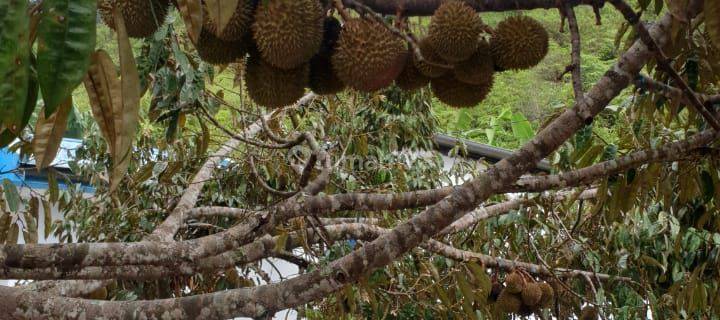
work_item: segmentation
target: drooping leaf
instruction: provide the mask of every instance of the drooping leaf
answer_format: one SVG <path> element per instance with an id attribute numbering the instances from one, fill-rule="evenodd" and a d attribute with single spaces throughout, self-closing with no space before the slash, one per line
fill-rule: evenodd
<path id="1" fill-rule="evenodd" d="M 43 13 L 38 30 L 38 78 L 45 105 L 45 116 L 49 117 L 72 93 L 75 87 L 80 84 L 90 63 L 90 56 L 94 49 L 96 37 L 96 0 L 44 0 L 43 5 Z"/>
<path id="2" fill-rule="evenodd" d="M 16 186 L 8 179 L 3 179 L 3 187 L 5 199 L 7 203 L 8 209 L 12 212 L 17 212 L 19 209 L 21 201 L 20 195 L 18 191 Z"/>
<path id="3" fill-rule="evenodd" d="M 107 53 L 102 50 L 98 50 L 91 56 L 91 64 L 84 82 L 89 99 L 91 107 L 92 114 L 108 146 L 108 150 L 111 155 L 115 155 L 116 137 L 114 110 L 118 109 L 122 109 L 122 94 L 120 80 L 119 76 L 111 59 Z"/>
<path id="4" fill-rule="evenodd" d="M 27 97 L 25 101 L 22 118 L 19 126 L 16 131 L 6 129 L 0 133 L 0 147 L 3 147 L 11 143 L 22 131 L 28 124 L 31 117 L 37 105 L 37 101 L 39 88 L 37 80 L 37 74 L 33 65 L 31 64 L 29 71 L 30 71 L 29 75 L 27 93 Z M 31 53 L 31 61 L 35 61 L 34 60 Z"/>
<path id="5" fill-rule="evenodd" d="M 36 125 L 32 145 L 37 167 L 42 169 L 47 167 L 52 163 L 58 152 L 61 143 L 62 137 L 66 129 L 68 117 L 72 108 L 72 99 L 70 96 L 59 106 L 55 112 L 48 117 L 45 116 L 45 112 L 40 112 Z"/>
<path id="6" fill-rule="evenodd" d="M 140 85 L 139 76 L 128 35 L 127 34 L 123 18 L 118 9 L 114 9 L 113 13 L 116 24 L 116 30 L 118 38 L 118 45 L 120 60 L 120 66 L 122 102 L 120 105 L 114 105 L 113 114 L 116 140 L 115 141 L 115 151 L 113 155 L 113 166 L 110 178 L 110 190 L 114 190 L 117 186 L 127 170 L 131 155 L 132 145 L 138 125 L 139 117 Z"/>
<path id="7" fill-rule="evenodd" d="M 720 47 L 720 0 L 705 0 L 704 7 L 704 14 L 706 22 L 706 29 L 710 36 L 711 40 L 716 47 Z"/>
<path id="8" fill-rule="evenodd" d="M 229 22 L 235 12 L 237 6 L 240 0 L 206 0 L 205 5 L 208 15 L 215 25 L 218 34 L 221 34 Z"/>
<path id="9" fill-rule="evenodd" d="M 8 237 L 6 240 L 6 243 L 13 243 L 13 244 L 18 242 L 19 231 L 19 227 L 17 223 L 11 223 L 9 232 Z"/>
<path id="10" fill-rule="evenodd" d="M 53 224 L 52 219 L 52 209 L 49 201 L 45 200 L 42 200 L 43 211 L 44 221 L 44 235 L 45 239 L 47 239 L 51 233 Z"/>
<path id="11" fill-rule="evenodd" d="M 200 0 L 177 0 L 178 9 L 186 27 L 186 29 L 192 41 L 196 43 L 200 34 L 202 28 L 203 20 L 203 12 L 202 5 Z"/>
<path id="12" fill-rule="evenodd" d="M 23 230 L 23 236 L 26 243 L 34 244 L 38 242 L 38 226 L 37 222 L 39 217 L 39 201 L 38 197 L 32 197 L 29 201 L 29 205 L 27 210 L 24 215 L 26 225 L 25 226 L 25 230 Z"/>
<path id="13" fill-rule="evenodd" d="M 28 21 L 26 11 L 28 2 L 23 0 L 4 0 L 0 4 L 0 131 L 4 131 L 3 127 L 15 133 L 19 132 L 23 116 L 23 110 L 27 96 L 30 61 L 29 57 L 30 51 L 28 39 Z"/>

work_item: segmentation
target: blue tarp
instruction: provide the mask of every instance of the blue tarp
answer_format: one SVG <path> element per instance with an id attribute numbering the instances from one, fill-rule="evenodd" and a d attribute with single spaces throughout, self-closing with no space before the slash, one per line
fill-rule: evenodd
<path id="1" fill-rule="evenodd" d="M 19 187 L 24 187 L 43 190 L 48 188 L 48 182 L 46 178 L 42 176 L 36 176 L 24 170 L 16 170 L 21 167 L 34 166 L 34 159 L 23 159 L 17 152 L 10 152 L 8 149 L 4 148 L 0 150 L 0 182 L 8 180 Z M 61 146 L 55 159 L 51 165 L 56 168 L 69 169 L 68 163 L 74 156 L 75 150 L 81 145 L 82 141 L 78 139 L 64 138 L 61 143 Z M 84 193 L 94 193 L 94 188 L 85 184 L 81 184 Z M 62 181 L 58 179 L 58 187 L 62 190 L 67 189 L 68 185 Z"/>

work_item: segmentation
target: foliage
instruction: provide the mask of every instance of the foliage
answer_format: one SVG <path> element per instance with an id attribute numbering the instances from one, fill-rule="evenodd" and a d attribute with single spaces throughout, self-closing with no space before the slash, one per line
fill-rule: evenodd
<path id="1" fill-rule="evenodd" d="M 32 193 L 26 200 L 8 179 L 0 184 L 0 240 L 7 244 L 17 242 L 21 230 L 25 242 L 38 242 L 38 222 L 43 219 L 46 237 L 51 231 L 63 242 L 137 242 L 146 238 L 171 213 L 209 153 L 219 148 L 230 133 L 240 133 L 266 111 L 248 100 L 241 86 L 242 63 L 216 68 L 200 60 L 191 46 L 202 26 L 192 1 L 179 1 L 181 19 L 169 19 L 153 36 L 140 41 L 127 39 L 119 25 L 117 35 L 102 27 L 88 22 L 87 16 L 73 17 L 59 31 L 47 26 L 54 16 L 43 16 L 34 53 L 20 45 L 0 51 L 1 74 L 21 83 L 17 94 L 0 85 L 3 121 L 2 134 L 7 134 L 10 122 L 35 128 L 32 142 L 12 130 L 12 137 L 23 138 L 11 147 L 33 155 L 41 168 L 50 163 L 77 101 L 84 142 L 70 164 L 73 177 L 65 177 L 50 168 L 47 194 Z M 554 283 L 559 303 L 541 312 L 541 317 L 569 318 L 588 303 L 598 307 L 602 315 L 612 319 L 657 318 L 716 318 L 720 313 L 720 202 L 720 163 L 715 142 L 678 158 L 638 164 L 565 192 L 562 200 L 539 197 L 506 213 L 477 222 L 471 228 L 436 239 L 461 250 L 552 268 L 577 269 L 610 276 L 610 280 L 540 276 L 536 279 Z M 328 153 L 334 169 L 322 194 L 419 191 L 451 185 L 478 175 L 486 167 L 472 160 L 458 159 L 447 168 L 443 158 L 433 151 L 433 134 L 439 131 L 490 144 L 515 148 L 525 144 L 575 101 L 570 80 L 561 76 L 571 45 L 566 34 L 557 32 L 557 16 L 531 11 L 551 32 L 550 54 L 536 69 L 499 74 L 489 97 L 478 108 L 457 110 L 443 107 L 426 88 L 409 94 L 394 86 L 373 94 L 351 92 L 320 98 L 267 120 L 265 131 L 249 138 L 221 162 L 214 177 L 206 182 L 195 206 L 221 206 L 261 211 L 285 200 L 287 193 L 304 189 L 304 163 L 320 150 Z M 509 270 L 487 266 L 476 258 L 459 261 L 416 247 L 384 267 L 361 276 L 355 283 L 301 308 L 308 318 L 466 319 L 509 318 L 495 309 L 492 286 L 501 284 Z M 624 92 L 549 158 L 557 171 L 572 171 L 616 159 L 642 149 L 651 150 L 706 129 L 703 119 L 680 100 L 640 86 Z M 130 300 L 170 298 L 262 285 L 259 261 L 231 268 L 149 281 L 117 280 L 109 286 L 103 299 Z M 694 26 L 677 23 L 665 52 L 671 55 L 673 65 L 692 88 L 707 95 L 718 94 L 720 62 L 717 46 L 717 19 L 707 15 Z M 589 8 L 578 10 L 583 41 L 583 88 L 591 87 L 637 37 L 610 7 L 601 10 L 606 28 L 591 26 L 596 22 Z M 298 245 L 310 270 L 320 270 L 361 247 L 367 242 L 352 238 Z M 374 218 L 380 227 L 391 228 L 418 215 L 424 208 L 400 210 L 338 211 L 322 218 Z M 243 222 L 226 216 L 189 220 L 175 238 L 197 239 Z M 281 247 L 291 232 L 315 228 L 313 216 L 290 219 L 270 231 Z M 311 132 L 319 146 L 262 147 L 299 132 Z M 655 0 L 636 3 L 649 17 L 679 10 L 676 4 Z M 0 14 L 0 25 L 26 23 L 24 9 Z M 676 85 L 650 61 L 644 71 L 661 84 Z M 95 1 L 47 1 L 60 11 L 70 3 L 88 11 Z M 19 29 L 1 29 L 0 40 L 25 37 Z M 495 24 L 510 13 L 482 14 L 486 23 Z M 590 187 L 598 189 L 594 199 L 578 200 L 580 192 Z M 76 87 L 89 70 L 86 101 Z M 497 194 L 489 202 L 498 203 L 516 199 L 519 195 Z M 50 206 L 57 206 L 65 218 L 51 223 Z M 19 56 L 23 62 L 18 69 L 9 68 L 8 60 Z M 95 189 L 91 198 L 74 178 Z M 43 109 L 33 103 L 39 91 L 44 98 Z M 449 155 L 463 155 L 462 146 L 457 146 Z M 7 101 L 23 102 L 10 111 Z M 310 179 L 317 177 L 317 167 L 310 167 Z M 33 81 L 36 68 L 40 90 Z M 12 141 L 0 135 L 0 144 Z"/>

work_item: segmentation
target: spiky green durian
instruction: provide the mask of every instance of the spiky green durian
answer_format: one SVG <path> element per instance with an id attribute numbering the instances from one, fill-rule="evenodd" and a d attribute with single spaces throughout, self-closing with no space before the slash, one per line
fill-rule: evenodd
<path id="1" fill-rule="evenodd" d="M 494 63 L 489 48 L 489 44 L 484 39 L 479 42 L 478 50 L 468 59 L 457 64 L 454 69 L 454 74 L 457 79 L 465 83 L 479 85 L 493 82 L 494 72 L 495 74 Z"/>
<path id="2" fill-rule="evenodd" d="M 430 79 L 421 73 L 417 68 L 414 63 L 411 63 L 411 55 L 413 54 L 412 50 L 408 50 L 408 56 L 407 61 L 402 71 L 398 76 L 395 81 L 396 85 L 403 90 L 408 91 L 413 91 L 421 88 L 426 86 L 430 83 Z"/>
<path id="3" fill-rule="evenodd" d="M 305 64 L 293 69 L 281 69 L 272 66 L 255 54 L 248 55 L 245 73 L 245 81 L 248 93 L 251 99 L 256 103 L 267 108 L 276 108 L 290 105 L 294 103 L 303 96 L 308 80 L 309 66 Z"/>
<path id="4" fill-rule="evenodd" d="M 482 20 L 475 10 L 463 1 L 453 0 L 448 0 L 443 3 L 435 12 L 429 25 L 427 37 L 431 46 L 438 55 L 445 60 L 451 62 L 459 62 L 468 59 L 477 49 L 478 41 L 483 30 L 483 24 Z"/>
<path id="5" fill-rule="evenodd" d="M 333 68 L 340 79 L 349 87 L 359 91 L 370 92 L 382 89 L 390 85 L 402 70 L 406 61 L 406 49 L 403 41 L 378 22 L 361 19 L 353 19 L 346 22 L 340 34 L 332 59 Z"/>
<path id="6" fill-rule="evenodd" d="M 522 305 L 521 298 L 516 294 L 512 293 L 505 289 L 500 294 L 495 304 L 496 308 L 500 311 L 506 313 L 517 313 L 520 309 Z"/>
<path id="7" fill-rule="evenodd" d="M 512 293 L 520 293 L 523 289 L 525 285 L 525 281 L 522 275 L 516 272 L 512 272 L 507 275 L 505 279 L 506 290 L 507 290 Z"/>
<path id="8" fill-rule="evenodd" d="M 277 68 L 290 69 L 295 68 L 307 62 L 319 51 L 323 37 L 323 12 L 319 2 L 315 0 L 274 0 L 270 1 L 262 1 L 256 10 L 255 21 L 252 27 L 254 39 L 263 59 Z"/>
<path id="9" fill-rule="evenodd" d="M 125 23 L 127 33 L 129 37 L 138 38 L 143 38 L 152 35 L 163 23 L 167 15 L 170 4 L 168 0 L 99 0 L 98 7 L 101 16 L 106 25 L 114 30 L 115 28 L 114 19 L 112 13 L 112 8 L 116 7 L 119 9 Z"/>
<path id="10" fill-rule="evenodd" d="M 438 78 L 448 73 L 451 69 L 446 61 L 439 57 L 431 46 L 430 46 L 428 38 L 423 38 L 418 43 L 418 47 L 421 53 L 423 60 L 419 60 L 415 54 L 412 55 L 412 60 L 419 72 L 420 72 L 427 77 L 432 78 Z"/>
<path id="11" fill-rule="evenodd" d="M 226 64 L 235 62 L 243 57 L 247 51 L 247 44 L 242 41 L 225 41 L 217 37 L 205 28 L 202 28 L 201 32 L 195 47 L 201 59 L 206 62 L 213 64 Z"/>
<path id="12" fill-rule="evenodd" d="M 522 300 L 525 305 L 532 307 L 539 305 L 541 301 L 543 293 L 542 289 L 538 283 L 533 282 L 526 284 L 521 293 Z"/>
<path id="13" fill-rule="evenodd" d="M 526 16 L 512 16 L 500 22 L 491 38 L 490 45 L 494 62 L 497 67 L 502 70 L 527 69 L 537 65 L 546 56 L 548 49 L 549 36 L 546 30 L 538 21 Z"/>
<path id="14" fill-rule="evenodd" d="M 431 79 L 431 86 L 433 94 L 442 102 L 452 107 L 461 108 L 467 108 L 474 107 L 485 99 L 490 91 L 492 83 L 479 85 L 475 85 L 464 83 L 456 79 L 452 74 L 448 74 L 448 75 L 438 78 Z"/>

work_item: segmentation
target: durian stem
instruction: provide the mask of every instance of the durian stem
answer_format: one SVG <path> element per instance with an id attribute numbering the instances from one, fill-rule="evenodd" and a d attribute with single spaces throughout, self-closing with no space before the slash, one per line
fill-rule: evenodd
<path id="1" fill-rule="evenodd" d="M 351 17 L 347 11 L 346 10 L 341 0 L 334 0 L 333 3 L 338 13 L 344 21 L 347 21 L 351 19 Z"/>

